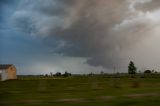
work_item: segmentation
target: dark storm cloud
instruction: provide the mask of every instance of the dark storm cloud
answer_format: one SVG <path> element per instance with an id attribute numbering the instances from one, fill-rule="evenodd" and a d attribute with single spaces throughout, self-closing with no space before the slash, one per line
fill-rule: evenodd
<path id="1" fill-rule="evenodd" d="M 2 20 L 3 14 L 3 9 L 5 5 L 9 3 L 9 0 L 0 0 L 0 14 L 1 12 L 0 17 L 0 22 Z"/>
<path id="2" fill-rule="evenodd" d="M 5 9 L 3 8 L 6 7 L 8 6 L 8 7 L 13 5 L 19 1 L 17 0 L 0 0 L 0 10 L 1 12 Z"/>
<path id="3" fill-rule="evenodd" d="M 1 6 L 4 5 L 9 4 L 14 1 L 12 0 L 0 0 L 0 4 Z"/>
<path id="4" fill-rule="evenodd" d="M 23 31 L 35 36 L 41 36 L 46 39 L 55 39 L 63 42 L 63 46 L 62 46 L 57 50 L 53 52 L 62 54 L 66 56 L 77 57 L 82 57 L 87 59 L 87 63 L 94 66 L 102 66 L 106 68 L 113 68 L 113 64 L 118 64 L 123 66 L 126 59 L 130 55 L 123 52 L 130 50 L 129 49 L 150 35 L 150 30 L 152 30 L 155 26 L 150 18 L 147 13 L 140 11 L 143 10 L 151 11 L 158 8 L 157 0 L 144 0 L 140 1 L 136 0 L 44 0 L 39 0 L 35 1 L 33 0 L 29 0 L 26 2 L 22 1 L 21 8 L 16 11 L 12 18 L 14 24 Z M 29 3 L 30 8 L 25 8 L 26 3 Z M 52 41 L 49 42 L 52 43 Z"/>
<path id="5" fill-rule="evenodd" d="M 15 4 L 19 1 L 17 0 L 0 0 L 0 29 L 4 27 L 5 26 L 4 23 L 7 19 L 9 16 L 10 14 L 11 16 L 11 11 L 14 11 L 14 8 Z"/>
<path id="6" fill-rule="evenodd" d="M 160 1 L 158 0 L 151 0 L 153 1 L 145 4 L 146 5 L 140 4 L 139 4 L 136 6 L 138 10 L 139 9 L 145 11 L 149 11 L 159 9 L 160 7 Z"/>

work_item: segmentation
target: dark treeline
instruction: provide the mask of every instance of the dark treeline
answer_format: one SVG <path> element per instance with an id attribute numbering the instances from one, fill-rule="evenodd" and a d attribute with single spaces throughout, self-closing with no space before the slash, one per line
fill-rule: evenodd
<path id="1" fill-rule="evenodd" d="M 55 74 L 51 76 L 49 75 L 18 75 L 18 78 L 52 78 L 50 79 L 55 78 L 62 78 L 77 77 L 95 77 L 99 78 L 97 77 L 106 78 L 160 78 L 160 73 L 148 73 L 150 74 L 146 73 L 138 73 L 134 75 L 133 75 L 126 73 L 121 73 L 109 74 L 103 73 L 105 74 L 92 74 L 94 73 L 90 74 L 69 74 L 71 73 L 67 74 L 68 73 L 64 74 L 60 74 L 62 75 L 58 74 L 59 75 Z"/>

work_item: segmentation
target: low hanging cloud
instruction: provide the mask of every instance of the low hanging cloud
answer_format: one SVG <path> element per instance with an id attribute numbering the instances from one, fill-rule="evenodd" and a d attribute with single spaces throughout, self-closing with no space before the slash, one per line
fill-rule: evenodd
<path id="1" fill-rule="evenodd" d="M 150 37 L 154 33 L 154 29 L 158 27 L 160 23 L 160 18 L 156 18 L 157 16 L 160 17 L 160 10 L 158 6 L 160 3 L 160 1 L 156 0 L 35 0 L 24 0 L 19 3 L 19 6 L 12 16 L 11 20 L 18 30 L 22 31 L 31 35 L 32 36 L 40 37 L 44 39 L 45 43 L 49 43 L 52 44 L 52 40 L 47 39 L 53 39 L 59 41 L 59 48 L 55 50 L 53 46 L 53 53 L 63 54 L 65 56 L 86 58 L 87 59 L 86 63 L 93 66 L 102 66 L 105 68 L 112 68 L 116 64 L 123 67 L 126 62 L 129 59 L 130 55 L 128 51 L 140 42 Z"/>

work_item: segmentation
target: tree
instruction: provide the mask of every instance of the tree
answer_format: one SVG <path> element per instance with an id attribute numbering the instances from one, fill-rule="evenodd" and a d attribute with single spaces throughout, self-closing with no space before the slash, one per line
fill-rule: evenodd
<path id="1" fill-rule="evenodd" d="M 55 76 L 60 77 L 61 76 L 61 72 L 57 72 L 55 75 Z"/>
<path id="2" fill-rule="evenodd" d="M 50 74 L 51 78 L 53 75 L 53 73 L 51 71 Z"/>
<path id="3" fill-rule="evenodd" d="M 101 71 L 100 74 L 103 75 L 104 73 L 104 71 Z"/>
<path id="4" fill-rule="evenodd" d="M 137 68 L 135 66 L 133 61 L 130 61 L 128 68 L 128 73 L 131 74 L 136 74 Z"/>
<path id="5" fill-rule="evenodd" d="M 66 70 L 65 73 L 64 72 L 63 77 L 67 77 L 71 76 L 71 73 L 68 73 Z"/>
<path id="6" fill-rule="evenodd" d="M 145 70 L 144 73 L 149 74 L 153 72 L 150 70 Z"/>

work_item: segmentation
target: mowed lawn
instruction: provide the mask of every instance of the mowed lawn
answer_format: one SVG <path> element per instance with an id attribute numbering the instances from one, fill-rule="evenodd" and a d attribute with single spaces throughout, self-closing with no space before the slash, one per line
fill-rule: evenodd
<path id="1" fill-rule="evenodd" d="M 160 79 L 159 77 L 153 78 L 139 78 L 141 77 L 132 78 L 122 77 L 116 78 L 101 76 L 77 76 L 75 77 L 71 76 L 73 77 L 63 78 L 44 78 L 46 79 L 40 78 L 27 78 L 9 81 L 0 82 L 0 106 L 160 106 Z"/>

